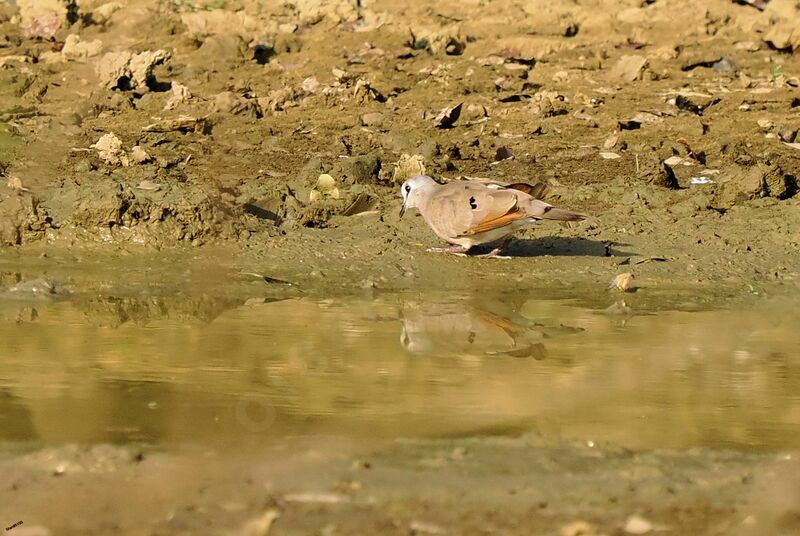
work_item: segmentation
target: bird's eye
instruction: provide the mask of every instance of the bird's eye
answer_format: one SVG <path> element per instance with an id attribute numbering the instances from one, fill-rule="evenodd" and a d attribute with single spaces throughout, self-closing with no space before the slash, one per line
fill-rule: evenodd
<path id="1" fill-rule="evenodd" d="M 410 185 L 406 185 L 405 188 L 406 193 L 410 193 L 411 189 L 411 186 Z"/>

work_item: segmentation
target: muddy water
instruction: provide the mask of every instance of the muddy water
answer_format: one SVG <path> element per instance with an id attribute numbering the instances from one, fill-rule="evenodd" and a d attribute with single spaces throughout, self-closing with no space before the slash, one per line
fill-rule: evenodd
<path id="1" fill-rule="evenodd" d="M 751 310 L 667 311 L 644 315 L 626 314 L 624 307 L 588 308 L 569 301 L 523 299 L 515 295 L 425 294 L 362 294 L 331 299 L 296 297 L 249 300 L 216 300 L 205 295 L 164 298 L 144 295 L 83 300 L 34 297 L 3 299 L 0 317 L 0 440 L 41 445 L 115 443 L 163 446 L 200 445 L 209 448 L 271 445 L 290 437 L 340 436 L 360 442 L 401 438 L 438 438 L 535 433 L 590 442 L 605 441 L 635 449 L 706 447 L 765 452 L 800 448 L 800 314 L 790 299 L 762 299 Z M 177 314 L 172 300 L 192 304 L 193 316 Z"/>

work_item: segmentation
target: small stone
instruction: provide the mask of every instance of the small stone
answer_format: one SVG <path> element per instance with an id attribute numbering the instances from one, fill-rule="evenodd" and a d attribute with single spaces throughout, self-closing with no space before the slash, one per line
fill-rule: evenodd
<path id="1" fill-rule="evenodd" d="M 585 521 L 577 520 L 561 527 L 560 532 L 560 536 L 592 536 L 597 533 L 596 528 L 591 524 Z"/>
<path id="2" fill-rule="evenodd" d="M 153 191 L 153 192 L 161 190 L 161 185 L 150 180 L 143 180 L 138 184 L 136 188 L 140 190 L 147 191 Z"/>
<path id="3" fill-rule="evenodd" d="M 641 74 L 648 62 L 645 57 L 636 55 L 626 55 L 621 57 L 609 73 L 609 77 L 626 81 L 631 82 L 641 78 Z"/>
<path id="4" fill-rule="evenodd" d="M 363 114 L 360 119 L 363 126 L 376 126 L 382 124 L 384 119 L 384 114 L 377 112 Z"/>
<path id="5" fill-rule="evenodd" d="M 416 155 L 402 154 L 399 160 L 394 163 L 394 170 L 392 180 L 395 184 L 399 184 L 412 177 L 426 174 L 426 168 L 424 164 L 424 158 L 420 155 Z"/>
<path id="6" fill-rule="evenodd" d="M 107 133 L 100 138 L 91 148 L 95 149 L 102 160 L 109 164 L 120 164 L 127 165 L 128 161 L 127 157 L 122 149 L 122 141 L 113 133 Z"/>
<path id="7" fill-rule="evenodd" d="M 102 50 L 102 42 L 97 40 L 82 42 L 77 34 L 70 34 L 65 40 L 61 53 L 64 58 L 72 60 L 83 60 L 87 58 L 99 55 Z"/>
<path id="8" fill-rule="evenodd" d="M 171 94 L 165 105 L 164 110 L 171 110 L 175 108 L 180 104 L 188 101 L 192 96 L 188 88 L 180 83 L 173 82 L 171 86 Z"/>
<path id="9" fill-rule="evenodd" d="M 273 524 L 278 518 L 280 514 L 276 509 L 270 509 L 261 516 L 246 523 L 240 532 L 241 536 L 267 536 L 269 533 Z"/>
<path id="10" fill-rule="evenodd" d="M 320 84 L 316 77 L 311 76 L 303 80 L 300 87 L 304 92 L 309 93 L 314 93 L 320 88 Z"/>
<path id="11" fill-rule="evenodd" d="M 94 8 L 91 12 L 91 20 L 93 24 L 104 25 L 108 22 L 114 13 L 123 7 L 121 3 L 117 2 L 109 2 Z"/>
<path id="12" fill-rule="evenodd" d="M 463 103 L 459 103 L 454 106 L 447 108 L 441 110 L 434 119 L 434 123 L 437 128 L 443 128 L 441 129 L 451 128 L 460 116 Z"/>
<path id="13" fill-rule="evenodd" d="M 130 152 L 130 157 L 135 163 L 142 164 L 146 163 L 152 160 L 151 156 L 140 146 L 137 145 L 132 148 Z"/>
<path id="14" fill-rule="evenodd" d="M 618 275 L 612 280 L 608 288 L 610 290 L 616 290 L 624 292 L 632 291 L 635 287 L 633 285 L 633 281 L 635 277 L 632 273 L 627 272 Z"/>
<path id="15" fill-rule="evenodd" d="M 413 521 L 410 525 L 411 534 L 443 535 L 447 533 L 446 529 L 438 525 L 431 523 L 420 521 Z"/>
<path id="16" fill-rule="evenodd" d="M 611 149 L 615 147 L 619 141 L 619 133 L 620 132 L 616 131 L 606 139 L 603 144 L 603 149 Z"/>
<path id="17" fill-rule="evenodd" d="M 642 517 L 634 515 L 634 516 L 629 517 L 624 528 L 625 532 L 629 534 L 642 535 L 650 533 L 653 529 L 652 523 Z"/>
<path id="18" fill-rule="evenodd" d="M 330 190 L 334 188 L 336 183 L 335 179 L 331 175 L 327 174 L 321 174 L 318 178 L 317 185 L 320 189 L 325 190 Z"/>
<path id="19" fill-rule="evenodd" d="M 778 138 L 783 142 L 788 143 L 792 143 L 796 141 L 798 130 L 790 127 L 782 127 L 778 132 Z"/>
<path id="20" fill-rule="evenodd" d="M 768 119 L 759 119 L 757 122 L 758 126 L 763 130 L 766 131 L 770 130 L 775 126 L 774 122 Z"/>

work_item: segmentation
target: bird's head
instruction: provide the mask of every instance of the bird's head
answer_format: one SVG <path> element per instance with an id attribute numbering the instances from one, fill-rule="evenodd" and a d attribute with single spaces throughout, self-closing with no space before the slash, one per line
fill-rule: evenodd
<path id="1" fill-rule="evenodd" d="M 409 178 L 402 184 L 400 194 L 403 199 L 403 204 L 400 211 L 400 217 L 402 217 L 406 209 L 411 208 L 419 208 L 422 199 L 426 192 L 437 184 L 431 177 L 422 175 Z"/>

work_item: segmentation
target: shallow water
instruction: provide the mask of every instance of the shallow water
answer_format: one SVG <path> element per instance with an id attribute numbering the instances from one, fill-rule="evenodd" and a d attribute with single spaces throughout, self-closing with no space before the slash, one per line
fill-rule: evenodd
<path id="1" fill-rule="evenodd" d="M 800 315 L 791 300 L 762 299 L 751 309 L 630 315 L 584 307 L 565 300 L 538 300 L 512 294 L 491 296 L 407 293 L 366 295 L 321 300 L 307 297 L 267 300 L 222 299 L 203 295 L 116 297 L 112 295 L 60 299 L 6 296 L 0 302 L 0 440 L 26 444 L 99 443 L 224 446 L 261 445 L 291 436 L 334 435 L 361 440 L 403 437 L 431 437 L 538 432 L 548 436 L 612 442 L 635 449 L 706 447 L 754 450 L 779 450 L 800 448 Z"/>

